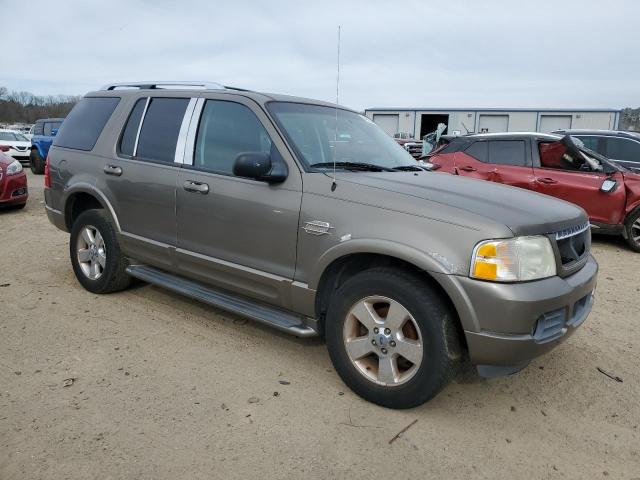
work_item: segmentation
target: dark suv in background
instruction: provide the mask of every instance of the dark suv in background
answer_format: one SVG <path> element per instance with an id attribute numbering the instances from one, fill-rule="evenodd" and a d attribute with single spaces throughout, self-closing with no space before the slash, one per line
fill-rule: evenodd
<path id="1" fill-rule="evenodd" d="M 408 153 L 369 119 L 347 108 L 315 100 L 195 83 L 179 85 L 158 83 L 109 85 L 82 98 L 65 120 L 49 154 L 45 175 L 45 200 L 48 217 L 58 228 L 70 232 L 70 260 L 78 281 L 92 293 L 111 293 L 128 287 L 132 276 L 251 318 L 296 336 L 324 335 L 335 370 L 355 392 L 369 400 L 388 407 L 407 408 L 427 401 L 445 386 L 461 360 L 468 358 L 486 376 L 513 373 L 566 339 L 586 319 L 592 305 L 598 267 L 590 252 L 589 222 L 583 210 L 567 202 L 505 186 L 426 171 Z"/>
<path id="2" fill-rule="evenodd" d="M 570 130 L 558 130 L 552 133 L 563 135 L 568 134 L 581 140 L 588 149 L 592 150 L 625 167 L 630 170 L 640 173 L 640 132 L 621 131 L 609 130 L 596 130 L 572 129 Z"/>
<path id="3" fill-rule="evenodd" d="M 31 171 L 36 174 L 44 174 L 45 163 L 50 147 L 64 119 L 62 118 L 48 118 L 46 119 L 40 119 L 36 121 L 33 127 L 33 135 L 31 140 L 30 165 Z"/>

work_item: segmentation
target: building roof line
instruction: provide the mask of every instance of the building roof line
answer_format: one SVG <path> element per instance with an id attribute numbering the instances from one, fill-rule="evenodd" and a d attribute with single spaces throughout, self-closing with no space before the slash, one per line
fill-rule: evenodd
<path id="1" fill-rule="evenodd" d="M 609 113 L 618 113 L 622 111 L 621 109 L 605 108 L 577 108 L 573 109 L 567 108 L 497 108 L 493 107 L 489 108 L 431 108 L 414 108 L 398 107 L 394 108 L 388 107 L 365 108 L 365 112 L 415 112 L 421 111 L 426 112 L 449 112 L 453 111 L 458 112 L 540 112 L 563 113 L 573 112 L 578 113 L 588 113 L 592 112 Z"/>

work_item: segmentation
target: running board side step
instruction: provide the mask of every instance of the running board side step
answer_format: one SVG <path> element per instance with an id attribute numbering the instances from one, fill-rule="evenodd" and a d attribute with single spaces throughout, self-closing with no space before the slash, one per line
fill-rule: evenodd
<path id="1" fill-rule="evenodd" d="M 126 272 L 133 277 L 208 304 L 246 317 L 258 322 L 275 328 L 286 333 L 301 337 L 307 337 L 318 336 L 318 331 L 308 324 L 316 322 L 307 318 L 267 304 L 253 301 L 244 297 L 214 289 L 198 282 L 193 281 L 144 265 L 138 265 L 127 266 Z"/>

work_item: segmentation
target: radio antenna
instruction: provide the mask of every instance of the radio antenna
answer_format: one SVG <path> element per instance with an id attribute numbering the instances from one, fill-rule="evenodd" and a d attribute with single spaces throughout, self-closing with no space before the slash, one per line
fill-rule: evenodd
<path id="1" fill-rule="evenodd" d="M 337 186 L 336 179 L 336 162 L 338 143 L 337 139 L 338 121 L 339 88 L 340 74 L 340 54 L 341 32 L 341 27 L 342 26 L 338 25 L 337 57 L 337 65 L 336 88 L 335 122 L 334 135 L 333 169 L 333 182 L 331 187 L 331 191 L 335 191 Z"/>

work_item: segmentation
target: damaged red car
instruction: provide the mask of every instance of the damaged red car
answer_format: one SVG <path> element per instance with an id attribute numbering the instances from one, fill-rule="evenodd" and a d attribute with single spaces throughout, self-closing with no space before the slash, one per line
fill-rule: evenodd
<path id="1" fill-rule="evenodd" d="M 26 204 L 28 196 L 27 183 L 27 178 L 22 166 L 19 161 L 11 157 L 0 152 L 0 207 L 23 208 Z"/>
<path id="2" fill-rule="evenodd" d="M 480 134 L 455 137 L 447 144 L 436 150 L 428 158 L 433 170 L 511 185 L 560 198 L 582 207 L 588 214 L 594 233 L 621 234 L 633 250 L 640 252 L 640 175 L 613 163 L 601 155 L 586 148 L 578 141 L 567 135 L 563 137 L 538 133 L 515 133 Z"/>

